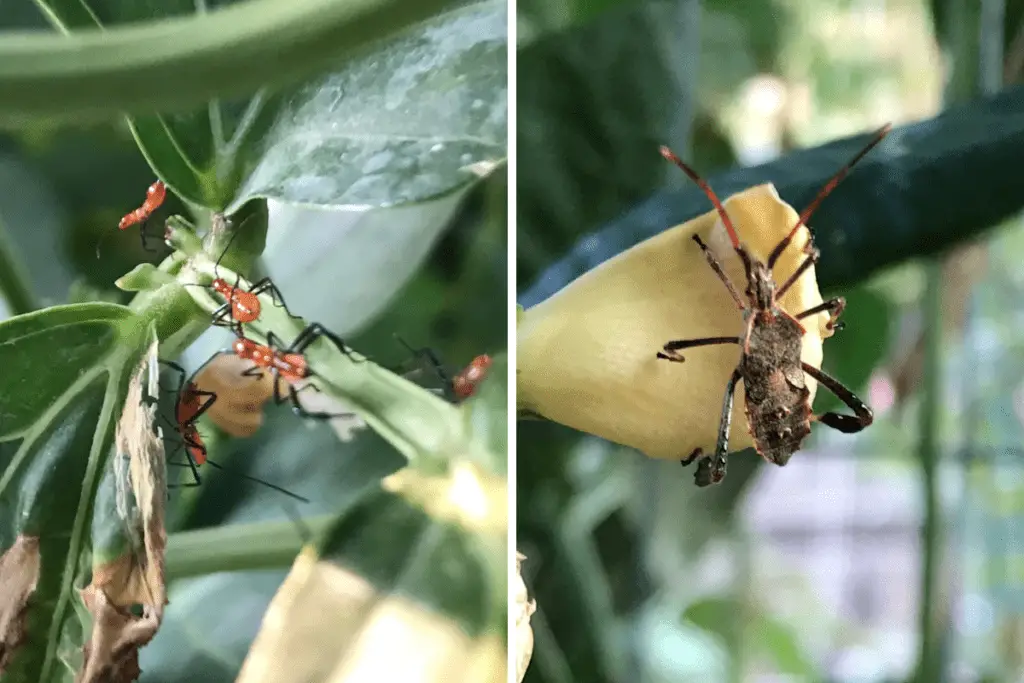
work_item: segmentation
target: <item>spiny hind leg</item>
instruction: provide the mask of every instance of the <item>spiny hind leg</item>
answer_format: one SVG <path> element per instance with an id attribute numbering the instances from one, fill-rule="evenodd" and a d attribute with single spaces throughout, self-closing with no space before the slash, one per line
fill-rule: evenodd
<path id="1" fill-rule="evenodd" d="M 736 368 L 727 383 L 720 420 L 718 437 L 714 454 L 709 458 L 701 461 L 695 473 L 695 484 L 700 487 L 716 484 L 723 480 L 726 474 L 727 464 L 728 441 L 731 424 L 736 385 L 742 377 L 740 369 Z"/>
<path id="2" fill-rule="evenodd" d="M 680 459 L 680 464 L 685 467 L 691 464 L 700 458 L 704 457 L 703 449 L 697 446 L 687 457 Z"/>
<path id="3" fill-rule="evenodd" d="M 802 363 L 803 370 L 823 386 L 830 391 L 853 411 L 855 415 L 849 415 L 832 412 L 827 412 L 815 417 L 819 422 L 844 433 L 856 433 L 871 425 L 873 421 L 873 411 L 859 398 L 839 381 L 817 368 L 806 363 Z"/>

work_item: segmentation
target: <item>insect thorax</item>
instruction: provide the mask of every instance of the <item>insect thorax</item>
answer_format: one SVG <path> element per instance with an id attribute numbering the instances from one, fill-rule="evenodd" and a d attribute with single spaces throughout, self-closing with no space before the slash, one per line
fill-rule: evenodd
<path id="1" fill-rule="evenodd" d="M 747 293 L 755 309 L 770 310 L 775 306 L 775 284 L 770 269 L 763 263 L 748 254 L 748 258 L 751 262 L 750 275 L 747 288 Z"/>

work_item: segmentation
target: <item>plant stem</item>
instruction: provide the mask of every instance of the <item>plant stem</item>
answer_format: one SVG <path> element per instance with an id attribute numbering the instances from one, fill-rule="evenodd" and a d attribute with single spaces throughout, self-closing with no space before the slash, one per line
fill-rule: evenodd
<path id="1" fill-rule="evenodd" d="M 30 312 L 37 309 L 38 305 L 32 293 L 25 271 L 15 253 L 14 247 L 8 237 L 2 220 L 0 220 L 0 293 L 3 297 L 12 315 L 18 315 Z"/>
<path id="2" fill-rule="evenodd" d="M 318 73 L 376 42 L 424 20 L 454 4 L 454 0 L 251 0 L 204 14 L 77 31 L 62 36 L 38 32 L 7 32 L 0 35 L 0 123 L 37 126 L 40 118 L 55 120 L 108 118 L 119 113 L 147 113 L 198 106 L 209 99 L 246 94 L 268 85 L 279 85 Z M 57 26 L 80 25 L 82 19 L 63 16 L 54 3 L 36 0 Z"/>
<path id="3" fill-rule="evenodd" d="M 937 584 L 942 544 L 942 522 L 938 494 L 938 466 L 940 457 L 938 441 L 939 417 L 942 392 L 941 335 L 941 290 L 943 283 L 941 261 L 933 258 L 926 267 L 926 289 L 923 302 L 924 334 L 923 390 L 920 410 L 918 458 L 920 462 L 924 509 L 924 519 L 921 532 L 922 564 L 919 624 L 921 638 L 918 663 L 918 682 L 934 682 L 939 680 L 942 666 L 939 611 L 936 601 L 940 595 Z"/>
<path id="4" fill-rule="evenodd" d="M 165 556 L 167 581 L 205 575 L 215 572 L 257 569 L 284 568 L 289 566 L 308 539 L 304 539 L 295 523 L 290 521 L 235 525 L 177 533 L 169 536 Z M 315 537 L 324 531 L 336 518 L 332 515 L 327 515 L 302 520 Z"/>

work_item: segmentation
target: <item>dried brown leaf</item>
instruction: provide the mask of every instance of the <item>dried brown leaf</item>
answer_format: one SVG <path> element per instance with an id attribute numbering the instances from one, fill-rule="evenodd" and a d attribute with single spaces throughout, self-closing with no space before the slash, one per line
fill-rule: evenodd
<path id="1" fill-rule="evenodd" d="M 521 683 L 532 657 L 534 643 L 532 630 L 530 626 L 530 617 L 536 610 L 536 601 L 529 598 L 528 591 L 521 574 L 522 561 L 527 558 L 517 551 L 516 566 L 515 608 L 516 625 L 515 644 L 517 657 L 516 662 L 517 681 Z"/>
<path id="2" fill-rule="evenodd" d="M 14 544 L 0 556 L 0 674 L 5 670 L 12 656 L 23 642 L 25 635 L 24 623 L 29 599 L 36 589 L 41 567 L 38 537 L 18 536 Z"/>
<path id="3" fill-rule="evenodd" d="M 76 683 L 87 683 L 133 681 L 139 676 L 138 649 L 150 641 L 159 628 L 167 601 L 164 568 L 165 532 L 166 468 L 162 439 L 152 430 L 157 406 L 143 402 L 144 380 L 149 380 L 145 394 L 155 398 L 158 394 L 156 353 L 157 345 L 155 341 L 130 383 L 123 411 L 116 428 L 114 465 L 117 482 L 117 508 L 131 542 L 128 552 L 112 562 L 93 566 L 92 584 L 79 592 L 83 602 L 93 617 L 92 633 L 83 650 L 83 665 L 76 678 Z M 141 604 L 142 616 L 131 613 L 131 608 Z"/>

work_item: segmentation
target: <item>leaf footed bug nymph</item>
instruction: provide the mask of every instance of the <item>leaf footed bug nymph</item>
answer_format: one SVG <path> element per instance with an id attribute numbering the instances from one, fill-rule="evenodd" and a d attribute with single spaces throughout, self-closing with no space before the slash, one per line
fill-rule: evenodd
<path id="1" fill-rule="evenodd" d="M 821 256 L 810 237 L 804 247 L 805 259 L 784 283 L 777 287 L 771 271 L 781 255 L 821 202 L 849 172 L 851 168 L 890 132 L 890 124 L 877 131 L 870 142 L 830 180 L 803 212 L 791 230 L 773 249 L 763 264 L 740 240 L 725 208 L 705 181 L 666 147 L 661 148 L 662 155 L 680 167 L 704 192 L 712 202 L 735 250 L 743 265 L 747 283 L 744 300 L 728 277 L 719 261 L 698 235 L 693 236 L 694 241 L 741 311 L 744 323 L 744 335 L 668 341 L 656 357 L 673 362 L 683 362 L 682 349 L 721 344 L 741 345 L 741 357 L 726 386 L 715 449 L 709 458 L 699 447 L 681 461 L 684 466 L 699 460 L 694 480 L 699 487 L 720 482 L 726 475 L 726 459 L 736 385 L 742 378 L 745 392 L 745 413 L 756 450 L 766 460 L 780 466 L 785 465 L 810 432 L 812 420 L 846 433 L 856 433 L 873 422 L 872 410 L 837 380 L 801 359 L 803 327 L 799 320 L 825 312 L 829 313 L 828 329 L 838 329 L 837 319 L 845 307 L 845 299 L 837 297 L 793 315 L 782 309 L 776 302 Z M 805 373 L 834 394 L 854 412 L 853 416 L 831 412 L 813 415 Z"/>

